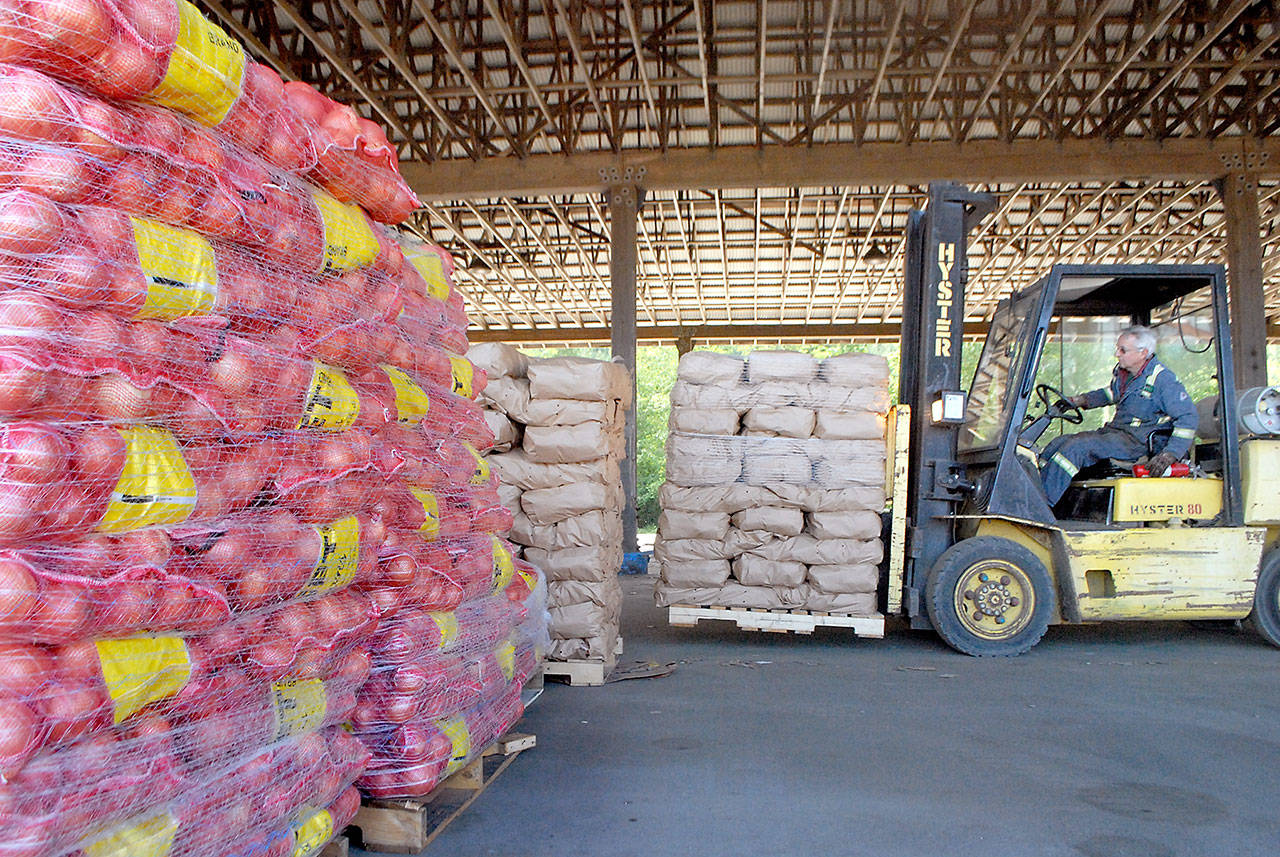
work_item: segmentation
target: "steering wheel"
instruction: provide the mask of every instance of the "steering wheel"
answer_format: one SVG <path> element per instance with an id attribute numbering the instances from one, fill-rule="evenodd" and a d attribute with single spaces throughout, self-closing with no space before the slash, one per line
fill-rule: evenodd
<path id="1" fill-rule="evenodd" d="M 1076 425 L 1082 423 L 1084 419 L 1084 413 L 1082 408 L 1074 403 L 1062 392 L 1056 388 L 1044 383 L 1036 384 L 1034 391 L 1037 398 L 1044 407 L 1046 417 L 1062 419 L 1066 423 Z"/>

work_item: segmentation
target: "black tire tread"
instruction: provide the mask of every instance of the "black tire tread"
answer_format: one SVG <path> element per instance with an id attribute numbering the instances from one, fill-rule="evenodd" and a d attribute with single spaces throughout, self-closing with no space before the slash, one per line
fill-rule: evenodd
<path id="1" fill-rule="evenodd" d="M 947 644 L 958 651 L 976 657 L 1012 657 L 1025 653 L 1038 643 L 1045 633 L 1054 610 L 1055 592 L 1049 573 L 1042 562 L 1027 548 L 1008 539 L 991 536 L 981 536 L 958 542 L 942 554 L 929 573 L 926 588 L 926 608 L 934 628 Z M 1036 589 L 1037 603 L 1032 623 L 1015 637 L 1001 641 L 983 640 L 964 630 L 954 612 L 952 601 L 952 589 L 960 573 L 977 561 L 996 556 L 1014 562 L 1028 575 Z"/>
<path id="2" fill-rule="evenodd" d="M 1254 607 L 1248 619 L 1250 625 L 1265 639 L 1274 646 L 1280 647 L 1280 548 L 1274 548 L 1263 558 L 1255 592 Z"/>

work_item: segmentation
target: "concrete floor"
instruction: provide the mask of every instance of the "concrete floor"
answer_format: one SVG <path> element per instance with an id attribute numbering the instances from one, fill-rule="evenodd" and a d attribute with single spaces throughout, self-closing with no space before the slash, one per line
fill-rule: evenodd
<path id="1" fill-rule="evenodd" d="M 1084 855 L 1088 857 L 1184 857 L 1280 854 L 1280 653 L 1250 633 L 1181 623 L 1052 629 L 1034 651 L 1013 660 L 979 660 L 955 654 L 930 634 L 901 631 L 884 640 L 858 640 L 837 629 L 820 629 L 812 637 L 742 632 L 725 622 L 703 622 L 694 629 L 671 628 L 651 600 L 652 578 L 625 577 L 624 664 L 636 659 L 679 662 L 671 676 L 582 689 L 549 683 L 518 729 L 537 733 L 538 746 L 524 755 L 428 848 L 427 855 L 597 857 L 673 855 Z"/>

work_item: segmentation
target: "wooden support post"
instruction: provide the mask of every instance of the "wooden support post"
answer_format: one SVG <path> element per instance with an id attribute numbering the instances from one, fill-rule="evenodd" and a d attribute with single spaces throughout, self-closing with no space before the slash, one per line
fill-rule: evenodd
<path id="1" fill-rule="evenodd" d="M 632 385 L 632 404 L 626 415 L 626 460 L 620 464 L 625 501 L 623 516 L 623 552 L 638 551 L 636 502 L 637 488 L 637 431 L 635 398 L 637 341 L 636 330 L 636 268 L 637 264 L 636 221 L 639 212 L 641 191 L 636 182 L 644 175 L 644 167 L 636 169 L 629 167 L 624 170 L 601 170 L 608 186 L 607 199 L 610 214 L 611 348 L 614 359 L 620 359 L 630 373 Z"/>
<path id="2" fill-rule="evenodd" d="M 1256 174 L 1244 171 L 1233 171 L 1215 183 L 1223 202 L 1226 231 L 1230 327 L 1235 369 L 1235 387 L 1239 391 L 1267 384 L 1266 336 L 1267 328 L 1263 289 L 1262 256 Z"/>
<path id="3" fill-rule="evenodd" d="M 676 336 L 675 343 L 677 350 L 678 357 L 682 357 L 693 350 L 695 345 L 694 336 L 694 330 L 691 328 L 686 329 L 682 328 L 680 333 Z"/>

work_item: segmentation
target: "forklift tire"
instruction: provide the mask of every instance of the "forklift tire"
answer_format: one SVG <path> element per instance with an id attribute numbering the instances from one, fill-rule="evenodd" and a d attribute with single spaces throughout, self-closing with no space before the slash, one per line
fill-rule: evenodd
<path id="1" fill-rule="evenodd" d="M 1025 653 L 1042 638 L 1055 611 L 1054 588 L 1045 565 L 1027 548 L 1005 538 L 982 536 L 960 541 L 943 553 L 929 574 L 926 592 L 926 608 L 932 624 L 944 641 L 960 652 L 978 657 L 1009 657 Z"/>
<path id="2" fill-rule="evenodd" d="M 1271 644 L 1280 647 L 1280 549 L 1273 549 L 1264 559 L 1258 578 L 1255 593 L 1253 610 L 1249 618 L 1250 624 Z"/>

